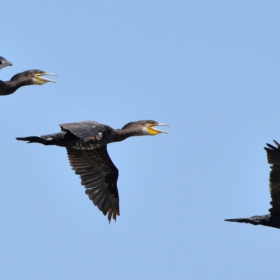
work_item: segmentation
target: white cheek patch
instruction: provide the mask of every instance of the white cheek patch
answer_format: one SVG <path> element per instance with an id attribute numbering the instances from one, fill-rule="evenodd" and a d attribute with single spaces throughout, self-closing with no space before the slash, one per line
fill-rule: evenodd
<path id="1" fill-rule="evenodd" d="M 34 85 L 42 85 L 45 83 L 38 78 L 34 77 L 33 77 L 32 80 Z"/>
<path id="2" fill-rule="evenodd" d="M 151 135 L 149 128 L 150 127 L 144 127 L 142 130 L 142 135 Z"/>

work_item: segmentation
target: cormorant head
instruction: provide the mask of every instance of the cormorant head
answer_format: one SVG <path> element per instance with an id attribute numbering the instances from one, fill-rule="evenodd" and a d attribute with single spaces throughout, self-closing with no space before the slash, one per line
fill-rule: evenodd
<path id="1" fill-rule="evenodd" d="M 131 122 L 125 125 L 122 129 L 132 130 L 136 132 L 134 133 L 137 135 L 149 135 L 153 136 L 162 133 L 168 133 L 164 131 L 156 128 L 154 127 L 157 126 L 170 126 L 167 124 L 159 123 L 155 121 L 151 120 L 140 120 L 142 121 Z"/>
<path id="2" fill-rule="evenodd" d="M 52 82 L 56 83 L 56 81 L 43 77 L 44 75 L 53 76 L 57 76 L 56 74 L 52 73 L 48 73 L 44 71 L 35 69 L 31 69 L 33 70 L 28 70 L 17 74 L 14 76 L 13 76 L 11 80 L 21 80 L 26 81 L 26 84 L 35 85 L 42 85 L 48 82 Z"/>
<path id="3" fill-rule="evenodd" d="M 52 73 L 48 73 L 44 71 L 38 70 L 29 70 L 25 72 L 28 72 L 29 77 L 33 80 L 33 84 L 40 85 L 42 85 L 48 82 L 52 82 L 56 83 L 56 81 L 49 79 L 48 79 L 42 76 L 48 75 L 46 76 L 54 76 L 58 77 L 57 74 Z"/>
<path id="4" fill-rule="evenodd" d="M 0 56 L 0 69 L 1 69 L 7 66 L 12 66 L 12 63 L 8 61 L 4 58 Z"/>

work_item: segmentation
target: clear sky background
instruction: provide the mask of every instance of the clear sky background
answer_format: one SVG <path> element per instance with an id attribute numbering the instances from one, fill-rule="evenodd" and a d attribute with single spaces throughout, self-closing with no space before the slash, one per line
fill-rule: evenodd
<path id="1" fill-rule="evenodd" d="M 236 218 L 268 213 L 270 197 L 268 187 L 269 168 L 263 146 L 275 139 L 280 141 L 280 68 L 280 1 L 126 1 L 5 1 L 1 2 L 0 55 L 11 61 L 14 65 L 0 70 L 0 79 L 7 81 L 16 73 L 34 68 L 59 74 L 58 84 L 23 87 L 12 95 L 0 98 L 1 112 L 0 265 L 0 279 L 137 279 L 278 279 L 280 271 L 279 260 L 280 231 L 272 228 L 224 222 L 224 218 Z M 71 169 L 64 148 L 17 142 L 14 137 L 46 134 L 58 132 L 60 123 L 94 120 L 118 129 L 128 122 L 143 119 L 151 119 L 171 125 L 168 136 L 164 134 L 153 137 L 136 137 L 108 146 L 110 156 L 119 170 L 120 217 L 109 225 L 107 219 L 92 203 L 85 194 L 79 178 Z"/>

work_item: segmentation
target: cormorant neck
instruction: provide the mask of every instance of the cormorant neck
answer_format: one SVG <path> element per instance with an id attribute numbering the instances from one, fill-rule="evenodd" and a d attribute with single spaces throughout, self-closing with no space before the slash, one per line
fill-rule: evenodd
<path id="1" fill-rule="evenodd" d="M 126 139 L 126 138 L 134 136 L 138 136 L 142 135 L 140 131 L 138 130 L 136 130 L 132 128 L 123 128 L 121 129 L 116 129 L 114 130 L 116 138 L 117 141 L 121 141 Z"/>
<path id="2" fill-rule="evenodd" d="M 30 85 L 31 85 L 30 81 L 21 79 L 17 79 L 19 80 L 12 80 L 5 82 L 1 81 L 0 86 L 0 95 L 8 95 L 13 93 L 19 88 L 23 86 Z"/>

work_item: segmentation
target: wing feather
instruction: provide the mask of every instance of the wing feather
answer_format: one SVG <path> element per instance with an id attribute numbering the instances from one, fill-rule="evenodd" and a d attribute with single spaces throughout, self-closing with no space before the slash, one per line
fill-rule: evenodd
<path id="1" fill-rule="evenodd" d="M 268 147 L 264 147 L 267 153 L 267 159 L 269 164 L 271 164 L 270 181 L 269 188 L 270 186 L 270 192 L 272 200 L 270 203 L 273 207 L 268 210 L 273 214 L 279 214 L 280 212 L 280 145 L 278 142 L 274 141 L 277 147 L 273 146 L 274 145 L 267 144 Z"/>
<path id="2" fill-rule="evenodd" d="M 106 131 L 109 127 L 107 126 L 94 121 L 85 121 L 81 122 L 73 123 L 60 124 L 62 131 L 68 131 L 86 142 L 90 140 L 98 140 L 102 139 L 104 131 Z"/>
<path id="3" fill-rule="evenodd" d="M 85 192 L 92 201 L 105 216 L 108 212 L 108 219 L 110 223 L 111 217 L 116 220 L 116 216 L 120 215 L 119 206 L 119 199 L 117 185 L 118 171 L 108 154 L 106 145 L 93 150 L 79 150 L 71 148 L 67 148 L 67 152 L 70 164 L 75 173 L 80 176 L 82 185 L 86 188 Z"/>

